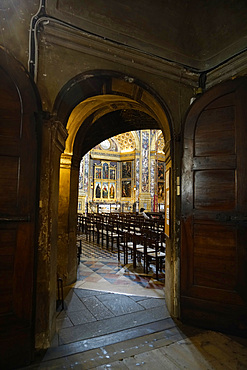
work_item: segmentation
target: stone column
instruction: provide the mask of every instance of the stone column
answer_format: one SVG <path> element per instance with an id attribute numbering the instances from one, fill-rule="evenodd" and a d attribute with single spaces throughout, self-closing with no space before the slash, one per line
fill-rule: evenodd
<path id="1" fill-rule="evenodd" d="M 37 280 L 36 303 L 36 327 L 35 346 L 39 349 L 48 347 L 55 332 L 56 297 L 57 293 L 57 233 L 59 176 L 59 167 L 61 154 L 64 149 L 65 142 L 67 135 L 67 131 L 60 122 L 51 119 L 44 122 L 42 129 L 42 142 L 40 172 L 40 189 L 39 212 L 39 232 L 37 263 Z"/>

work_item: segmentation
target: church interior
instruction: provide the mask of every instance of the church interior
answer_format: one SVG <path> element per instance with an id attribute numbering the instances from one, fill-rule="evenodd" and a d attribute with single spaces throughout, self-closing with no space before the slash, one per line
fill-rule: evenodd
<path id="1" fill-rule="evenodd" d="M 84 156 L 80 164 L 78 203 L 78 213 L 87 214 L 87 213 L 136 212 L 142 208 L 150 212 L 159 212 L 164 214 L 165 206 L 165 158 L 163 150 L 164 146 L 164 138 L 161 130 L 138 130 L 140 131 L 127 132 L 105 140 L 94 148 Z"/>
<path id="2" fill-rule="evenodd" d="M 247 367 L 247 180 L 247 121 L 247 2 L 243 0 L 154 0 L 110 0 L 106 2 L 85 0 L 1 0 L 0 5 L 0 164 L 0 367 L 4 369 L 30 368 L 95 368 L 100 365 L 115 368 L 152 367 L 182 368 L 186 358 L 187 369 L 218 368 L 243 369 Z M 165 283 L 145 276 L 136 276 L 120 267 L 119 261 L 128 256 L 125 251 L 101 248 L 91 233 L 78 232 L 78 218 L 105 215 L 113 220 L 132 216 L 136 227 L 141 208 L 151 216 L 160 217 L 165 245 Z M 117 342 L 112 342 L 113 334 L 107 331 L 107 314 L 119 337 Z M 58 301 L 67 307 L 58 315 Z M 72 308 L 79 304 L 81 315 L 75 313 Z M 101 279 L 106 290 L 104 295 L 99 287 Z M 115 289 L 121 283 L 127 290 Z M 44 361 L 36 362 L 41 353 Z M 189 347 L 193 349 L 189 356 L 186 351 Z M 78 257 L 78 243 L 82 249 Z M 110 362 L 107 350 L 112 352 Z M 205 349 L 205 343 L 213 344 Z"/>

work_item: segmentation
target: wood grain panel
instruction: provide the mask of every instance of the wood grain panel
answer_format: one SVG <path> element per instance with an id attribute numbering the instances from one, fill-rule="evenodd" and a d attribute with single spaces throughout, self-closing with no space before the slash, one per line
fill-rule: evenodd
<path id="1" fill-rule="evenodd" d="M 20 120 L 21 112 L 21 105 L 20 100 L 17 89 L 13 88 L 13 82 L 6 73 L 3 72 L 0 67 L 1 78 L 0 101 L 1 102 L 0 107 L 0 115 L 1 119 L 0 130 L 0 136 L 12 138 L 17 138 L 21 136 L 22 121 Z"/>
<path id="2" fill-rule="evenodd" d="M 14 208 L 18 206 L 18 194 L 19 188 L 20 166 L 20 160 L 18 157 L 4 156 L 0 156 L 0 169 L 1 167 L 0 176 L 0 205 L 1 213 L 9 213 Z"/>
<path id="3" fill-rule="evenodd" d="M 235 190 L 236 186 L 235 181 L 235 170 L 205 170 L 203 171 L 196 171 L 194 179 L 194 205 L 195 209 L 220 210 L 229 210 L 234 209 L 235 205 Z"/>
<path id="4" fill-rule="evenodd" d="M 37 150 L 37 143 L 35 114 L 39 112 L 35 93 L 33 89 L 33 85 L 23 67 L 0 47 L 0 169 L 0 365 L 0 369 L 18 368 L 30 362 L 34 344 L 34 313 L 33 309 L 34 295 L 34 258 L 36 246 L 35 239 L 36 212 Z"/>
<path id="5" fill-rule="evenodd" d="M 228 290 L 233 290 L 237 283 L 236 270 L 237 268 L 235 256 L 236 252 L 236 231 L 231 227 L 223 227 L 219 225 L 210 225 L 210 226 L 203 224 L 194 224 L 194 284 L 214 288 Z"/>
<path id="6" fill-rule="evenodd" d="M 235 111 L 233 106 L 221 108 L 208 110 L 202 112 L 198 120 L 195 135 L 195 156 L 200 156 L 220 154 L 235 154 L 235 126 L 234 128 Z"/>
<path id="7" fill-rule="evenodd" d="M 181 203 L 182 214 L 181 223 L 182 236 L 181 249 L 181 312 L 183 320 L 202 326 L 213 329 L 225 330 L 242 335 L 247 335 L 247 250 L 246 242 L 247 238 L 247 168 L 246 164 L 247 152 L 247 147 L 246 143 L 247 131 L 246 119 L 247 115 L 247 78 L 240 78 L 233 81 L 228 81 L 209 90 L 192 106 L 185 123 Z"/>
<path id="8" fill-rule="evenodd" d="M 16 228 L 4 228 L 3 225 L 0 229 L 0 314 L 13 313 L 13 286 L 14 268 L 14 264 L 16 244 Z"/>

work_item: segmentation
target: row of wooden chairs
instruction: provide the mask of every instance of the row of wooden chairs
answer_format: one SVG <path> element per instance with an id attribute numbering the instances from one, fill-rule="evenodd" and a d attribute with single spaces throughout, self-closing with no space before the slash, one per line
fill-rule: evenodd
<path id="1" fill-rule="evenodd" d="M 164 223 L 159 220 L 145 220 L 142 216 L 131 214 L 89 214 L 86 216 L 78 215 L 78 230 L 86 234 L 86 239 L 90 241 L 92 240 L 97 242 L 97 244 L 106 245 L 106 248 L 113 251 L 115 245 L 118 253 L 118 260 L 120 261 L 121 255 L 123 255 L 124 261 L 124 265 L 128 264 L 128 260 L 130 255 L 133 262 L 133 266 L 135 269 L 137 260 L 142 260 L 144 271 L 147 274 L 150 263 L 154 262 L 156 266 L 156 277 L 158 280 L 158 275 L 162 268 L 165 258 L 165 244 Z"/>
<path id="2" fill-rule="evenodd" d="M 124 264 L 128 264 L 128 258 L 130 254 L 133 262 L 133 266 L 135 270 L 138 259 L 139 260 L 142 260 L 144 273 L 148 274 L 148 270 L 151 263 L 154 261 L 156 268 L 156 279 L 158 279 L 159 271 L 162 271 L 162 267 L 165 260 L 166 252 L 166 248 L 164 234 L 159 233 L 155 230 L 153 230 L 147 227 L 143 226 L 139 233 L 133 233 L 125 232 L 123 235 L 123 241 L 119 242 L 124 252 Z"/>

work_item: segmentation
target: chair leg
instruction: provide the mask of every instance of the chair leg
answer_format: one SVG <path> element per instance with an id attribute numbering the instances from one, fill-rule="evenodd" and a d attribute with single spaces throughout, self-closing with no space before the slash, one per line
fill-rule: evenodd
<path id="1" fill-rule="evenodd" d="M 97 230 L 97 244 L 100 244 L 100 230 L 98 225 Z"/>
<path id="2" fill-rule="evenodd" d="M 133 246 L 133 258 L 132 256 L 133 262 L 133 268 L 136 268 L 136 261 L 137 255 L 136 248 L 136 244 L 134 241 Z"/>
<path id="3" fill-rule="evenodd" d="M 118 257 L 118 261 L 120 261 L 120 247 L 119 236 L 118 234 L 117 241 L 117 247 Z"/>
<path id="4" fill-rule="evenodd" d="M 159 265 L 159 259 L 156 255 L 156 279 L 158 280 Z"/>

